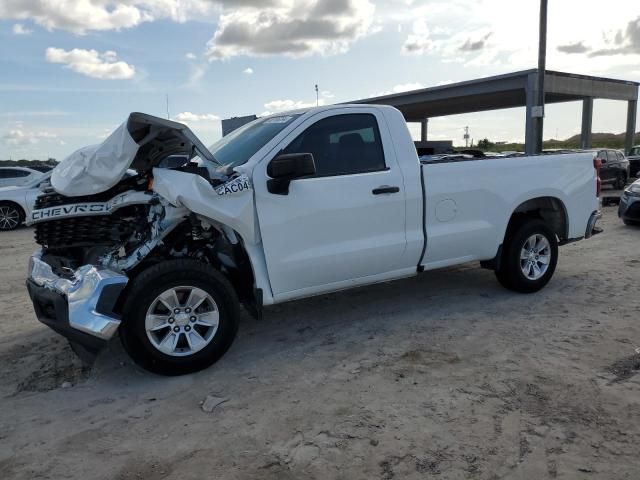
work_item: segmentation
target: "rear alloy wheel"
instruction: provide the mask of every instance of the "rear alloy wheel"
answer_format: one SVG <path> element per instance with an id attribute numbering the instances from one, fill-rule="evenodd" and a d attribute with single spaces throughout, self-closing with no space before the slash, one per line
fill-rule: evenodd
<path id="1" fill-rule="evenodd" d="M 167 260 L 148 268 L 130 282 L 125 293 L 126 299 L 123 308 L 123 321 L 120 327 L 120 336 L 124 347 L 134 361 L 147 370 L 164 375 L 178 375 L 190 373 L 206 368 L 218 360 L 232 344 L 238 328 L 239 304 L 235 291 L 225 276 L 209 265 L 193 260 Z"/>
<path id="2" fill-rule="evenodd" d="M 526 219 L 520 221 L 516 226 L 510 229 L 504 243 L 500 266 L 496 271 L 496 275 L 500 283 L 508 289 L 523 293 L 530 293 L 538 291 L 548 283 L 555 271 L 558 255 L 558 245 L 556 236 L 541 219 Z"/>
<path id="3" fill-rule="evenodd" d="M 23 221 L 23 214 L 19 207 L 9 203 L 2 203 L 0 206 L 0 231 L 7 231 L 16 229 Z"/>

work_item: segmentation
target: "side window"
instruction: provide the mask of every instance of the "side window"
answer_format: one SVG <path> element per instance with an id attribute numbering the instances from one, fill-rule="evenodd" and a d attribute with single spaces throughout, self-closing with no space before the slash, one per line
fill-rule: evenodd
<path id="1" fill-rule="evenodd" d="M 26 177 L 30 175 L 30 173 L 29 171 L 21 170 L 14 170 L 13 173 L 14 173 L 13 177 L 19 178 L 17 177 Z"/>
<path id="2" fill-rule="evenodd" d="M 19 177 L 18 171 L 19 173 L 19 171 L 11 169 L 5 169 L 3 173 L 3 178 L 15 178 Z"/>
<path id="3" fill-rule="evenodd" d="M 603 159 L 607 161 L 609 160 L 606 149 L 605 151 L 604 149 L 603 151 L 599 152 L 599 158 Z"/>
<path id="4" fill-rule="evenodd" d="M 617 151 L 616 153 L 618 161 L 620 162 L 624 161 L 624 156 L 621 152 Z"/>
<path id="5" fill-rule="evenodd" d="M 330 117 L 320 120 L 308 128 L 285 149 L 283 153 L 312 153 L 316 166 L 316 176 L 326 176 L 352 174 L 377 171 L 385 169 L 384 154 L 377 122 L 375 116 L 370 114 L 345 114 Z"/>
<path id="6" fill-rule="evenodd" d="M 0 179 L 2 179 L 7 178 L 6 171 L 5 169 L 0 169 Z"/>

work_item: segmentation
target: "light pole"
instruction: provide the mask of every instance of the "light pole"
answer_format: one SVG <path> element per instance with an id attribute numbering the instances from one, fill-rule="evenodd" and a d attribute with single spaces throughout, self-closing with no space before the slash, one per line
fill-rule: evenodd
<path id="1" fill-rule="evenodd" d="M 540 153 L 543 148 L 543 129 L 544 119 L 545 97 L 545 83 L 546 61 L 547 25 L 547 8 L 548 0 L 541 0 L 540 5 L 539 43 L 538 59 L 537 86 L 537 108 L 532 112 L 536 126 L 535 130 L 536 134 L 535 139 L 535 152 Z"/>

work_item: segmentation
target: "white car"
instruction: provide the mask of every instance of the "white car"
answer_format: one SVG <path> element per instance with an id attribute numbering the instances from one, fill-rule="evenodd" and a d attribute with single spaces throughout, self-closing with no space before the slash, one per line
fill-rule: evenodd
<path id="1" fill-rule="evenodd" d="M 0 167 L 0 187 L 24 185 L 41 176 L 42 172 L 34 169 L 23 167 Z"/>
<path id="2" fill-rule="evenodd" d="M 42 183 L 48 181 L 52 172 L 43 173 L 37 171 L 38 175 L 31 178 L 29 182 L 23 185 L 19 186 L 0 187 L 0 231 L 6 231 L 15 229 L 23 223 L 31 214 L 36 198 L 42 193 L 39 188 Z"/>
<path id="3" fill-rule="evenodd" d="M 473 261 L 494 270 L 501 285 L 518 292 L 532 293 L 543 288 L 552 277 L 559 256 L 558 246 L 592 236 L 599 213 L 599 165 L 593 152 L 511 158 L 454 158 L 441 162 L 421 163 L 403 115 L 391 106 L 335 105 L 262 117 L 232 132 L 207 149 L 185 125 L 134 112 L 103 144 L 85 148 L 67 157 L 52 171 L 51 188 L 40 196 L 29 220 L 42 249 L 31 257 L 27 287 L 39 320 L 68 338 L 82 356 L 95 355 L 117 332 L 132 359 L 153 372 L 173 375 L 191 372 L 210 366 L 229 348 L 238 328 L 239 302 L 259 318 L 262 307 L 314 295 L 417 275 L 422 272 Z M 199 162 L 175 168 L 157 167 L 167 155 L 199 154 Z M 138 174 L 125 176 L 130 167 Z"/>

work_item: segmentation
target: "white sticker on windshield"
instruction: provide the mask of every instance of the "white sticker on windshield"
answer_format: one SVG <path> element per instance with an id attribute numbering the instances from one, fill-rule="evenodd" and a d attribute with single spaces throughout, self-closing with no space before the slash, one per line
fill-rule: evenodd
<path id="1" fill-rule="evenodd" d="M 276 124 L 287 123 L 294 117 L 290 116 L 278 116 L 280 117 L 275 117 L 267 119 L 264 123 L 267 124 Z"/>
<path id="2" fill-rule="evenodd" d="M 240 193 L 247 190 L 251 190 L 251 183 L 249 177 L 245 174 L 243 174 L 226 183 L 215 188 L 216 193 L 221 196 Z"/>

